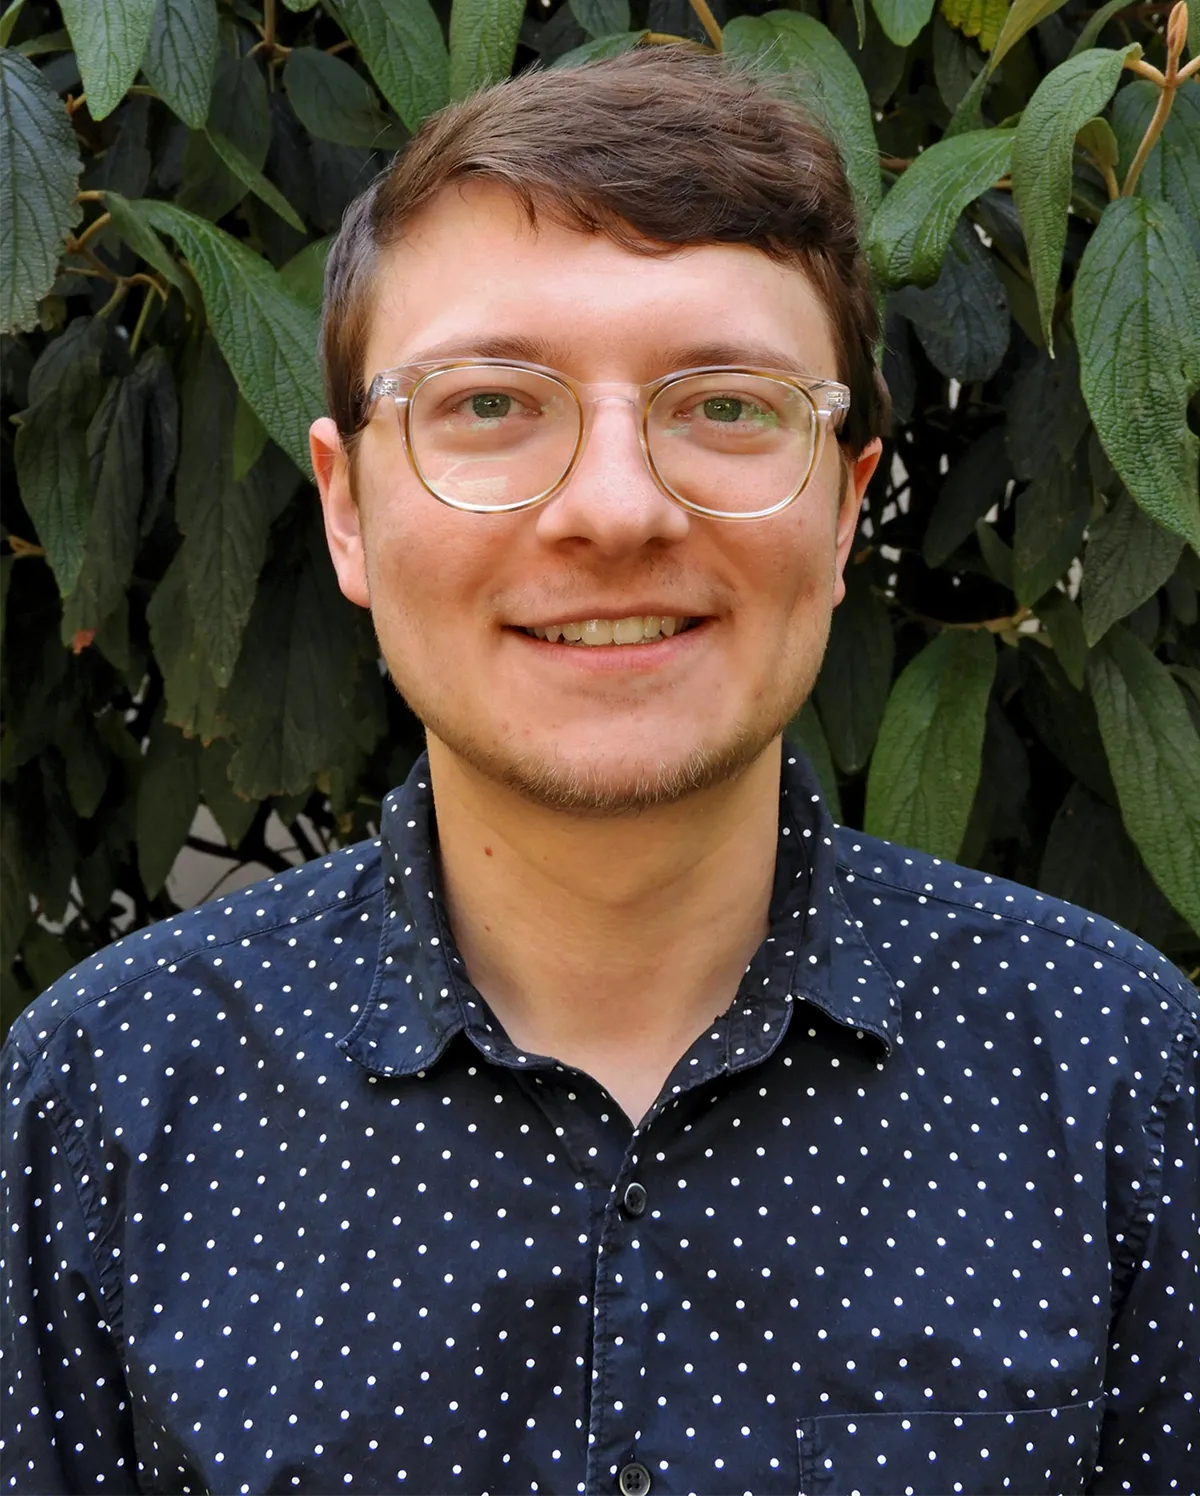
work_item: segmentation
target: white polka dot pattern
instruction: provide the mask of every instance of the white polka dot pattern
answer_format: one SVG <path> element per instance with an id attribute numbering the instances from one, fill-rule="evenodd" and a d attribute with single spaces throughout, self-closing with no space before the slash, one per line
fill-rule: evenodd
<path id="1" fill-rule="evenodd" d="M 383 835 L 123 939 L 62 979 L 20 1017 L 5 1048 L 3 1490 L 15 1491 L 778 1493 L 1197 1492 L 1200 1488 L 1200 1376 L 1196 991 L 1171 964 L 1112 923 L 1020 887 L 830 825 L 806 764 L 786 764 L 771 928 L 729 1009 L 680 1061 L 638 1129 L 590 1077 L 513 1046 L 467 978 L 436 894 L 425 761 L 385 804 Z"/>

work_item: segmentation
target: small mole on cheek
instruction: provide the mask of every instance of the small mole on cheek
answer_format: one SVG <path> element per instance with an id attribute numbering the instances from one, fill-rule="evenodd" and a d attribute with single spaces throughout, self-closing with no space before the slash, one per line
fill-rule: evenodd
<path id="1" fill-rule="evenodd" d="M 493 851 L 491 847 L 485 846 L 484 851 L 485 855 L 489 857 L 493 856 Z"/>

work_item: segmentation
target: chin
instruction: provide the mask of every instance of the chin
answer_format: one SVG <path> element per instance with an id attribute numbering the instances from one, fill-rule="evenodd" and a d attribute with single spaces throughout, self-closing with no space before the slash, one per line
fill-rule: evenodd
<path id="1" fill-rule="evenodd" d="M 619 817 L 678 803 L 741 776 L 776 738 L 788 718 L 776 723 L 739 726 L 719 740 L 698 743 L 689 751 L 680 752 L 677 747 L 656 753 L 652 744 L 607 749 L 593 744 L 578 753 L 564 747 L 561 740 L 519 749 L 508 743 L 484 740 L 445 721 L 423 717 L 426 726 L 456 757 L 478 773 L 539 807 L 565 813 L 595 817 Z"/>

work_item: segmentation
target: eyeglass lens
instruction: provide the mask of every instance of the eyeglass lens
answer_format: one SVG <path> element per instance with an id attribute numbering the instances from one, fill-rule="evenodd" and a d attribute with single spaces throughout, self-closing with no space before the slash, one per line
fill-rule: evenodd
<path id="1" fill-rule="evenodd" d="M 572 461 L 580 434 L 580 411 L 570 391 L 556 380 L 531 370 L 468 366 L 437 371 L 420 383 L 412 400 L 408 423 L 413 459 L 424 481 L 442 499 L 476 508 L 502 508 L 534 500 L 556 487 Z M 812 403 L 801 390 L 770 377 L 724 372 L 691 376 L 670 383 L 655 397 L 647 416 L 647 442 L 660 481 L 675 495 L 699 507 L 721 513 L 752 514 L 782 503 L 802 484 L 810 467 L 819 423 Z"/>

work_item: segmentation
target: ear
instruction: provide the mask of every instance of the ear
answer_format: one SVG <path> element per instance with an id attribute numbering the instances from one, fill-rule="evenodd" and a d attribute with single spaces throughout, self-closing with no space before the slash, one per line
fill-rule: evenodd
<path id="1" fill-rule="evenodd" d="M 837 522 L 835 576 L 833 602 L 836 607 L 845 597 L 844 570 L 849 557 L 865 492 L 878 464 L 882 451 L 882 441 L 876 437 L 855 457 L 845 460 L 845 486 Z"/>
<path id="2" fill-rule="evenodd" d="M 335 422 L 330 417 L 321 417 L 313 423 L 309 432 L 310 455 L 323 509 L 325 531 L 330 552 L 341 590 L 348 599 L 366 609 L 370 603 L 360 511 L 352 493 L 349 459 L 344 448 Z"/>

